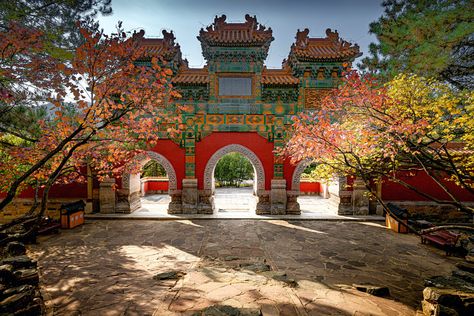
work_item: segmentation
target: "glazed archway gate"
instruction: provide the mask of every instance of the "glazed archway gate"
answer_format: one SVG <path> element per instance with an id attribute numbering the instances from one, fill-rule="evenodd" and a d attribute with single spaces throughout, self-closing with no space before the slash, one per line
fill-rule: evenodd
<path id="1" fill-rule="evenodd" d="M 170 191 L 175 207 L 168 209 L 172 213 L 212 213 L 212 177 L 214 165 L 225 151 L 239 151 L 252 161 L 257 175 L 256 192 L 258 197 L 257 214 L 299 214 L 299 207 L 296 199 L 300 193 L 299 176 L 305 166 L 297 167 L 275 153 L 285 145 L 285 139 L 291 132 L 294 116 L 301 112 L 318 110 L 322 98 L 340 83 L 339 79 L 359 54 L 359 47 L 340 39 L 338 32 L 327 29 L 325 38 L 311 38 L 308 29 L 296 32 L 296 40 L 291 46 L 281 69 L 269 69 L 264 66 L 273 37 L 271 28 L 260 24 L 255 16 L 245 15 L 244 21 L 236 23 L 226 21 L 226 15 L 215 18 L 212 24 L 200 30 L 198 37 L 207 66 L 200 68 L 191 68 L 183 58 L 180 46 L 172 32 L 163 31 L 163 39 L 146 39 L 142 31 L 135 35 L 145 47 L 146 57 L 140 60 L 141 64 L 151 65 L 149 61 L 154 54 L 169 67 L 172 85 L 181 98 L 165 97 L 171 108 L 180 109 L 176 113 L 179 131 L 178 135 L 171 136 L 166 125 L 159 134 L 159 140 L 152 151 L 157 153 L 168 171 L 174 170 L 176 177 L 175 188 Z M 112 181 L 101 183 L 101 209 L 104 201 L 104 210 L 115 210 L 115 196 L 111 193 Z M 344 204 L 350 204 L 350 192 L 345 192 L 342 183 L 331 187 Z M 123 193 L 129 198 L 130 210 L 136 206 L 125 174 Z"/>
<path id="2" fill-rule="evenodd" d="M 177 189 L 177 176 L 174 168 L 171 162 L 163 155 L 153 151 L 150 151 L 136 155 L 125 168 L 122 176 L 120 189 L 116 190 L 116 201 L 115 212 L 120 213 L 130 213 L 140 208 L 141 206 L 141 193 L 143 190 L 141 186 L 140 173 L 132 173 L 132 165 L 138 164 L 141 169 L 150 161 L 153 160 L 159 163 L 164 168 L 168 178 L 168 193 L 171 197 L 171 201 L 168 206 L 168 213 L 179 213 L 181 210 L 181 203 L 179 199 L 176 199 L 177 195 L 179 197 L 181 193 Z"/>
<path id="3" fill-rule="evenodd" d="M 200 198 L 199 206 L 198 206 L 200 213 L 215 213 L 215 207 L 214 200 L 215 184 L 214 171 L 219 160 L 224 156 L 230 153 L 239 153 L 248 159 L 252 164 L 254 171 L 254 185 L 253 192 L 257 197 L 256 214 L 268 213 L 268 206 L 266 202 L 267 196 L 265 189 L 265 173 L 263 165 L 261 161 L 256 154 L 247 147 L 237 144 L 230 144 L 216 151 L 207 162 L 204 172 L 203 181 L 203 189 L 199 193 Z"/>

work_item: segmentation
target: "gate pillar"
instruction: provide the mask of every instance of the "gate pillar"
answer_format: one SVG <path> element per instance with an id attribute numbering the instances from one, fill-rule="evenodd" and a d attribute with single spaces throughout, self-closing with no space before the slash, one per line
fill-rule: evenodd
<path id="1" fill-rule="evenodd" d="M 116 196 L 115 189 L 114 191 L 113 187 L 115 184 L 115 179 L 111 178 L 105 178 L 100 184 L 99 194 L 100 208 L 100 213 L 113 213 L 115 212 L 116 204 Z"/>
<path id="2" fill-rule="evenodd" d="M 200 190 L 199 193 L 199 198 L 198 213 L 201 214 L 213 214 L 215 209 L 214 198 L 212 190 L 206 189 L 204 190 Z"/>
<path id="3" fill-rule="evenodd" d="M 352 191 L 347 190 L 347 177 L 343 176 L 341 177 L 336 177 L 331 181 L 327 184 L 327 190 L 329 197 L 329 202 L 330 206 L 336 208 L 338 215 L 353 215 L 352 202 Z"/>
<path id="4" fill-rule="evenodd" d="M 256 214 L 259 215 L 266 215 L 271 214 L 271 210 L 270 197 L 268 191 L 263 191 L 257 190 L 257 196 L 258 200 L 256 206 Z"/>
<path id="5" fill-rule="evenodd" d="M 182 191 L 180 190 L 173 190 L 169 192 L 171 199 L 171 200 L 168 206 L 168 214 L 179 214 L 183 213 L 182 202 Z"/>
<path id="6" fill-rule="evenodd" d="M 198 204 L 199 200 L 198 187 L 198 179 L 182 179 L 182 193 L 181 197 L 182 201 L 182 213 L 187 214 L 198 214 Z"/>
<path id="7" fill-rule="evenodd" d="M 272 215 L 281 215 L 286 214 L 287 201 L 286 180 L 284 179 L 273 179 L 271 180 L 270 203 L 270 211 Z"/>
<path id="8" fill-rule="evenodd" d="M 369 215 L 369 202 L 368 191 L 363 180 L 359 179 L 355 179 L 353 186 L 352 199 L 353 215 Z"/>
<path id="9" fill-rule="evenodd" d="M 297 201 L 298 196 L 300 195 L 300 191 L 287 191 L 287 201 L 286 214 L 291 215 L 299 215 L 301 214 L 300 205 Z"/>

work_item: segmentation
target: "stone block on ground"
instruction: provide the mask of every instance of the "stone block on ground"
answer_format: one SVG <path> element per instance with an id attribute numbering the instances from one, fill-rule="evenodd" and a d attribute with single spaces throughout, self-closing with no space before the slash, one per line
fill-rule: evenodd
<path id="1" fill-rule="evenodd" d="M 456 266 L 458 269 L 473 273 L 474 273 L 474 263 L 468 262 L 460 262 L 456 264 Z"/>
<path id="2" fill-rule="evenodd" d="M 470 252 L 470 253 L 467 254 L 469 255 L 466 255 L 465 260 L 470 263 L 474 264 L 474 254 Z"/>
<path id="3" fill-rule="evenodd" d="M 9 264 L 4 264 L 0 266 L 0 283 L 5 284 L 10 284 L 14 279 L 13 270 L 13 266 Z"/>
<path id="4" fill-rule="evenodd" d="M 275 280 L 282 282 L 289 286 L 294 288 L 298 286 L 298 285 L 297 281 L 293 279 L 288 277 L 288 275 L 284 272 L 271 272 L 268 276 Z"/>
<path id="5" fill-rule="evenodd" d="M 186 275 L 186 273 L 181 271 L 169 271 L 165 272 L 159 273 L 154 276 L 153 277 L 154 280 L 176 280 Z"/>
<path id="6" fill-rule="evenodd" d="M 15 279 L 15 283 L 19 285 L 27 284 L 35 286 L 39 284 L 39 275 L 37 269 L 19 269 L 14 272 Z"/>
<path id="7" fill-rule="evenodd" d="M 4 254 L 7 258 L 1 258 L 0 273 L 0 315 L 13 315 L 17 316 L 22 315 L 43 315 L 44 305 L 39 288 L 39 275 L 37 267 L 37 262 L 25 255 L 26 249 L 22 243 L 16 242 L 10 242 L 6 248 Z"/>
<path id="8" fill-rule="evenodd" d="M 467 282 L 461 278 L 454 276 L 435 276 L 425 280 L 425 286 L 428 287 L 443 289 L 454 289 L 468 293 L 474 293 L 474 284 Z"/>
<path id="9" fill-rule="evenodd" d="M 9 242 L 6 247 L 6 251 L 7 255 L 12 257 L 17 256 L 21 256 L 26 254 L 26 249 L 25 245 L 19 242 Z"/>
<path id="10" fill-rule="evenodd" d="M 353 287 L 357 289 L 358 291 L 365 292 L 372 295 L 382 297 L 386 296 L 390 296 L 390 292 L 388 287 L 384 286 L 378 286 L 370 284 L 353 284 Z"/>
<path id="11" fill-rule="evenodd" d="M 20 293 L 33 290 L 35 288 L 31 285 L 24 285 L 15 287 L 8 288 L 6 289 L 1 292 L 0 300 L 2 300 L 9 296 Z"/>
<path id="12" fill-rule="evenodd" d="M 474 293 L 467 293 L 456 289 L 428 287 L 423 290 L 423 297 L 424 299 L 422 303 L 423 311 L 425 315 L 474 315 Z"/>
<path id="13" fill-rule="evenodd" d="M 454 270 L 452 273 L 453 276 L 464 280 L 465 281 L 474 285 L 474 273 L 469 272 L 461 270 Z"/>
<path id="14" fill-rule="evenodd" d="M 9 315 L 15 314 L 16 311 L 24 308 L 29 305 L 30 302 L 32 302 L 35 296 L 35 291 L 32 289 L 26 290 L 22 292 L 11 295 L 7 297 L 0 302 L 0 314 L 4 314 Z"/>
<path id="15" fill-rule="evenodd" d="M 262 263 L 243 263 L 239 265 L 242 269 L 249 270 L 255 272 L 261 272 L 270 271 L 271 269 L 271 268 L 268 264 Z"/>
<path id="16" fill-rule="evenodd" d="M 37 262 L 31 259 L 27 256 L 25 255 L 21 255 L 23 256 L 18 256 L 6 258 L 2 260 L 1 264 L 4 265 L 12 265 L 14 269 L 25 268 L 37 268 Z"/>
<path id="17" fill-rule="evenodd" d="M 213 305 L 206 308 L 200 311 L 194 313 L 193 316 L 261 316 L 262 314 L 259 309 L 241 308 L 236 308 L 231 306 L 225 305 Z"/>

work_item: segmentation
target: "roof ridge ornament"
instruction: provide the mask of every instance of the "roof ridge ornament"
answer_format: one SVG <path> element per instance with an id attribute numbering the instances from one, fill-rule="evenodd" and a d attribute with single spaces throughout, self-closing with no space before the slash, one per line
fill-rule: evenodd
<path id="1" fill-rule="evenodd" d="M 143 29 L 140 29 L 138 32 L 136 31 L 133 32 L 132 37 L 134 39 L 139 40 L 144 38 L 145 32 Z"/>
<path id="2" fill-rule="evenodd" d="M 339 35 L 337 30 L 332 31 L 330 28 L 327 28 L 325 33 L 326 33 L 327 38 L 331 40 L 331 41 L 338 42 L 339 40 Z"/>
<path id="3" fill-rule="evenodd" d="M 356 44 L 352 44 L 349 42 L 340 38 L 337 30 L 332 31 L 329 27 L 326 31 L 327 38 L 335 43 L 337 43 L 339 48 L 345 50 L 350 49 L 352 45 L 352 47 L 359 49 L 359 46 Z"/>
<path id="4" fill-rule="evenodd" d="M 215 25 L 214 26 L 213 30 L 217 31 L 219 29 L 223 27 L 226 23 L 226 15 L 223 14 L 221 17 L 215 16 L 214 23 L 213 25 L 210 26 L 212 31 L 212 26 Z M 209 32 L 209 29 L 208 30 Z"/>
<path id="5" fill-rule="evenodd" d="M 175 39 L 176 39 L 172 31 L 169 32 L 163 29 L 162 31 L 163 37 L 163 41 L 170 46 L 174 46 L 175 44 Z"/>
<path id="6" fill-rule="evenodd" d="M 257 30 L 258 23 L 255 14 L 252 18 L 249 14 L 246 14 L 245 17 L 246 22 L 245 23 L 246 26 L 250 26 L 248 27 L 252 30 Z"/>
<path id="7" fill-rule="evenodd" d="M 308 45 L 309 37 L 309 29 L 307 28 L 306 27 L 303 31 L 297 30 L 297 33 L 295 37 L 296 41 L 296 45 L 300 48 L 304 48 Z"/>

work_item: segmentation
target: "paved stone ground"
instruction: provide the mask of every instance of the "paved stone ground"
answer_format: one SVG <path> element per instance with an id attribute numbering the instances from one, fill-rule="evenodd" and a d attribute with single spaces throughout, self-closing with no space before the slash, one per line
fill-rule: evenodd
<path id="1" fill-rule="evenodd" d="M 238 212 L 250 212 L 254 213 L 256 208 L 256 198 L 253 194 L 253 187 L 244 187 L 242 188 L 216 188 L 215 194 L 214 196 L 215 206 L 217 213 L 227 212 L 231 211 Z"/>
<path id="2" fill-rule="evenodd" d="M 421 300 L 424 279 L 433 275 L 450 273 L 458 259 L 445 256 L 442 251 L 421 244 L 416 236 L 396 234 L 377 223 L 265 220 L 209 220 L 155 221 L 97 220 L 57 235 L 44 237 L 29 250 L 39 261 L 42 284 L 49 310 L 58 315 L 190 315 L 196 310 L 215 304 L 225 304 L 238 307 L 261 308 L 264 315 L 413 315 Z M 257 273 L 238 267 L 246 263 L 267 263 L 278 273 L 285 272 L 300 285 L 294 288 L 272 278 L 272 272 Z M 392 296 L 381 298 L 357 291 L 350 286 L 354 283 L 369 283 L 388 286 Z M 187 273 L 181 279 L 157 281 L 152 276 L 171 270 L 179 270 Z"/>
<path id="3" fill-rule="evenodd" d="M 216 211 L 212 216 L 206 215 L 207 218 L 242 218 L 251 219 L 260 217 L 255 212 L 257 200 L 253 193 L 253 187 L 243 187 L 241 188 L 217 188 L 215 192 L 214 199 Z M 141 208 L 130 214 L 115 214 L 112 217 L 127 217 L 131 218 L 140 217 L 145 217 L 151 219 L 178 219 L 184 217 L 179 215 L 171 215 L 167 214 L 168 205 L 171 200 L 170 196 L 166 194 L 156 194 L 145 196 L 141 198 Z M 325 199 L 319 196 L 304 195 L 298 197 L 302 217 L 310 217 L 314 219 L 341 219 L 337 214 L 337 209 L 330 204 L 328 199 Z M 102 214 L 96 214 L 92 217 L 101 217 Z M 108 213 L 107 218 L 112 216 Z"/>

